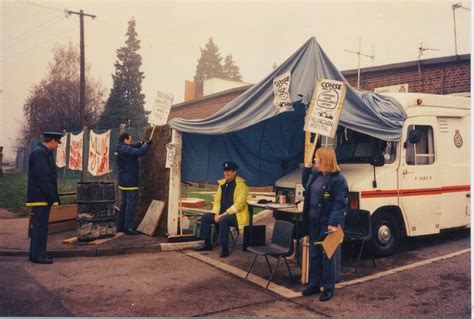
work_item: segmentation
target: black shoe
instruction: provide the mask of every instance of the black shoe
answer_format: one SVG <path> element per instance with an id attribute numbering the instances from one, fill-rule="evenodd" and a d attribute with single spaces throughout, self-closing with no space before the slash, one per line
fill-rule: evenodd
<path id="1" fill-rule="evenodd" d="M 129 228 L 125 230 L 125 233 L 129 235 L 138 235 L 142 234 L 140 232 L 135 230 L 131 228 Z"/>
<path id="2" fill-rule="evenodd" d="M 53 260 L 53 256 L 49 255 L 48 255 L 44 258 L 48 260 Z"/>
<path id="3" fill-rule="evenodd" d="M 204 245 L 204 246 L 192 249 L 194 250 L 192 251 L 198 251 L 196 252 L 203 251 L 212 251 L 213 247 L 212 249 L 212 246 L 208 246 Z"/>
<path id="4" fill-rule="evenodd" d="M 331 299 L 333 295 L 333 290 L 327 289 L 322 292 L 320 297 L 320 301 L 327 301 Z"/>
<path id="5" fill-rule="evenodd" d="M 53 260 L 52 259 L 42 258 L 40 259 L 31 259 L 32 264 L 33 263 L 42 264 L 52 264 L 53 262 Z"/>
<path id="6" fill-rule="evenodd" d="M 321 293 L 320 287 L 310 286 L 308 287 L 302 291 L 302 295 L 304 296 L 308 296 Z"/>
<path id="7" fill-rule="evenodd" d="M 228 249 L 222 249 L 220 256 L 221 258 L 225 258 L 229 256 L 229 252 Z"/>

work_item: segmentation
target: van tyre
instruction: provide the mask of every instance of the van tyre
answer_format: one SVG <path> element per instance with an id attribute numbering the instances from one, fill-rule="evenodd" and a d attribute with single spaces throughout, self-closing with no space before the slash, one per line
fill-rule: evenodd
<path id="1" fill-rule="evenodd" d="M 375 214 L 372 219 L 372 239 L 371 243 L 373 251 L 373 253 L 377 256 L 383 257 L 392 255 L 395 251 L 400 241 L 401 235 L 401 229 L 399 219 L 394 215 L 389 213 L 385 213 L 381 213 Z"/>

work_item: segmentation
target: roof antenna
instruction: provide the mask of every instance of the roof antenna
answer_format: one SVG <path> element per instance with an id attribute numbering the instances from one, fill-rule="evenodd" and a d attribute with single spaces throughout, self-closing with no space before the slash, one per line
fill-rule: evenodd
<path id="1" fill-rule="evenodd" d="M 360 89 L 360 57 L 361 55 L 372 59 L 372 66 L 375 57 L 372 52 L 372 55 L 365 54 L 361 52 L 361 38 L 359 35 L 359 46 L 358 51 L 354 51 L 345 49 L 345 51 L 359 55 L 358 56 L 358 72 L 357 85 L 357 89 Z"/>
<path id="2" fill-rule="evenodd" d="M 418 61 L 418 72 L 421 73 L 421 56 L 423 55 L 424 51 L 430 50 L 433 51 L 439 51 L 439 49 L 425 48 L 423 46 L 423 42 L 420 42 L 420 47 L 418 48 L 419 52 Z"/>

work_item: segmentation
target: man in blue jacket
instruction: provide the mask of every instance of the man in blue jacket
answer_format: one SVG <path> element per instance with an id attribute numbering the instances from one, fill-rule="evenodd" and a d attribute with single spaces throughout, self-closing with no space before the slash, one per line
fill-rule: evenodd
<path id="1" fill-rule="evenodd" d="M 43 135 L 43 142 L 36 147 L 31 153 L 29 157 L 28 167 L 27 206 L 32 208 L 31 213 L 32 222 L 31 229 L 31 236 L 29 258 L 33 263 L 44 264 L 49 264 L 53 263 L 52 257 L 46 255 L 48 234 L 48 226 L 50 211 L 52 205 L 58 205 L 59 199 L 57 187 L 57 176 L 55 162 L 53 153 L 61 142 L 62 133 L 46 132 Z"/>
<path id="2" fill-rule="evenodd" d="M 132 139 L 129 133 L 124 132 L 119 135 L 119 140 L 116 147 L 117 158 L 118 176 L 119 189 L 121 190 L 121 199 L 118 230 L 130 235 L 136 235 L 140 233 L 134 229 L 133 225 L 136 206 L 138 196 L 139 182 L 139 165 L 138 158 L 144 155 L 147 151 L 152 143 L 151 139 L 145 143 L 141 142 L 132 143 Z"/>

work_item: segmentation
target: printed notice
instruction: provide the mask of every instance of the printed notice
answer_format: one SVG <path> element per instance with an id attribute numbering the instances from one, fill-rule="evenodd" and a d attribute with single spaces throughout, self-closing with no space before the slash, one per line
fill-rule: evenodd
<path id="1" fill-rule="evenodd" d="M 305 125 L 304 130 L 310 132 L 333 138 L 336 132 L 346 93 L 346 86 L 344 82 L 323 79 L 317 81 L 316 87 L 310 104 L 310 107 L 305 119 Z"/>
<path id="2" fill-rule="evenodd" d="M 174 98 L 173 94 L 157 91 L 157 95 L 155 101 L 155 107 L 151 114 L 149 119 L 149 123 L 153 125 L 160 126 L 167 124 L 168 119 L 172 103 Z"/>

